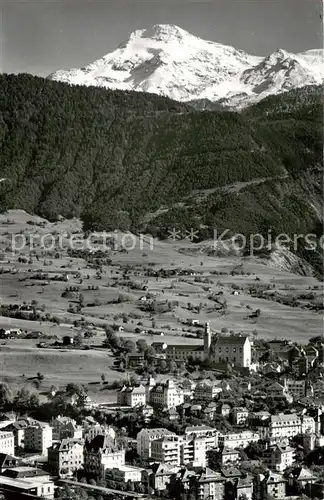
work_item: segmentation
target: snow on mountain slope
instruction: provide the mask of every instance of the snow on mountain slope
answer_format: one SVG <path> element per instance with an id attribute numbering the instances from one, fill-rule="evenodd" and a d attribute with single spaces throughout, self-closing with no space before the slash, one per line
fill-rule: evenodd
<path id="1" fill-rule="evenodd" d="M 323 82 L 323 50 L 312 50 L 296 55 L 280 50 L 265 58 L 253 56 L 229 46 L 201 39 L 174 25 L 156 25 L 148 29 L 138 30 L 132 33 L 127 41 L 121 44 L 115 51 L 80 69 L 60 70 L 50 74 L 49 78 L 73 84 L 104 87 L 113 89 L 141 91 L 160 94 L 179 101 L 206 99 L 234 108 L 241 108 L 258 101 L 270 94 L 278 93 L 297 87 Z"/>

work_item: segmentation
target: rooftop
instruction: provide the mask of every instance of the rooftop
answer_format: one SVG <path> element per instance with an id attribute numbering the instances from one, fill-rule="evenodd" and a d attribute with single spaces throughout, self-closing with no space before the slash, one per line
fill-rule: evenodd
<path id="1" fill-rule="evenodd" d="M 233 336 L 235 335 L 228 336 L 224 336 L 220 335 L 217 339 L 216 341 L 216 345 L 219 346 L 227 346 L 231 345 L 238 346 L 243 346 L 248 339 L 248 336 Z"/>

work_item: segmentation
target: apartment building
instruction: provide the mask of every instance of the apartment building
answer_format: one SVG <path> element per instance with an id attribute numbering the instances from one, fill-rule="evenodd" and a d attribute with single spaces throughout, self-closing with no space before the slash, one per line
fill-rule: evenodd
<path id="1" fill-rule="evenodd" d="M 96 424 L 86 426 L 83 430 L 83 439 L 90 441 L 92 441 L 96 436 L 101 435 L 106 435 L 110 436 L 113 441 L 116 437 L 116 433 L 114 429 L 112 427 L 99 424 L 100 423 L 94 423 Z"/>
<path id="2" fill-rule="evenodd" d="M 249 417 L 249 413 L 247 409 L 243 407 L 234 407 L 232 411 L 232 418 L 233 424 L 238 425 L 243 425 L 247 423 Z"/>
<path id="3" fill-rule="evenodd" d="M 216 381 L 215 382 L 211 381 L 211 382 L 207 381 L 209 382 L 199 383 L 198 383 L 194 391 L 194 400 L 197 402 L 202 402 L 200 403 L 208 402 L 212 402 L 219 393 L 222 392 L 222 387 L 220 386 L 220 382 Z"/>
<path id="4" fill-rule="evenodd" d="M 190 358 L 191 358 L 203 361 L 204 357 L 204 346 L 187 345 L 181 344 L 179 345 L 168 345 L 165 351 L 167 359 L 170 359 L 175 361 L 179 361 L 186 362 Z"/>
<path id="5" fill-rule="evenodd" d="M 234 465 L 238 464 L 241 460 L 241 456 L 239 451 L 235 449 L 231 448 L 223 448 L 221 452 L 220 453 L 220 457 L 221 465 L 223 466 Z"/>
<path id="6" fill-rule="evenodd" d="M 131 387 L 123 386 L 117 393 L 117 404 L 121 406 L 130 406 L 132 407 L 144 405 L 146 404 L 146 388 L 142 385 L 136 387 Z"/>
<path id="7" fill-rule="evenodd" d="M 47 450 L 51 447 L 53 442 L 52 435 L 52 427 L 46 424 L 40 423 L 38 422 L 33 424 L 26 427 L 25 431 L 24 442 L 24 446 L 26 450 L 34 452 L 38 452 L 43 455 L 47 455 Z"/>
<path id="8" fill-rule="evenodd" d="M 212 470 L 208 468 L 205 468 L 199 473 L 195 476 L 192 476 L 190 482 L 190 488 L 194 493 L 197 500 L 220 500 L 225 498 L 225 480 L 223 476 L 219 473 Z"/>
<path id="9" fill-rule="evenodd" d="M 300 416 L 296 414 L 285 414 L 281 413 L 277 415 L 273 415 L 267 420 L 261 423 L 261 421 L 257 427 L 257 431 L 260 435 L 260 439 L 277 438 L 288 438 L 293 437 L 299 434 L 313 434 L 315 431 L 315 421 L 313 417 L 302 415 Z"/>
<path id="10" fill-rule="evenodd" d="M 172 437 L 176 436 L 176 434 L 164 428 L 157 428 L 153 429 L 142 429 L 137 435 L 137 454 L 146 459 L 151 458 L 151 447 L 153 442 L 159 439 Z"/>
<path id="11" fill-rule="evenodd" d="M 15 447 L 19 447 L 24 448 L 25 444 L 25 430 L 28 426 L 28 422 L 25 420 L 20 420 L 13 422 L 4 429 L 4 430 L 12 432 L 14 436 Z"/>
<path id="12" fill-rule="evenodd" d="M 113 469 L 125 465 L 125 449 L 117 444 L 109 435 L 98 435 L 90 442 L 86 440 L 84 447 L 84 468 L 87 473 L 94 474 L 102 478 L 106 477 L 104 472 L 108 469 Z"/>
<path id="13" fill-rule="evenodd" d="M 105 470 L 105 477 L 106 481 L 114 481 L 118 483 L 125 484 L 129 481 L 133 483 L 137 483 L 141 482 L 142 478 L 142 468 L 132 466 L 128 466 L 124 465 L 126 466 L 121 466 L 117 468 L 109 469 Z"/>
<path id="14" fill-rule="evenodd" d="M 292 395 L 294 399 L 298 399 L 302 398 L 306 396 L 307 383 L 306 383 L 305 379 L 301 380 L 288 379 L 284 379 L 284 386 L 287 392 Z"/>
<path id="15" fill-rule="evenodd" d="M 52 420 L 50 424 L 52 428 L 52 434 L 53 440 L 72 439 L 82 439 L 83 430 L 82 427 L 77 425 L 75 420 L 68 417 L 58 416 L 57 418 Z"/>
<path id="16" fill-rule="evenodd" d="M 15 450 L 14 435 L 12 432 L 8 431 L 0 431 L 0 453 L 2 453 L 6 455 L 13 455 L 15 454 Z"/>
<path id="17" fill-rule="evenodd" d="M 174 408 L 184 403 L 184 395 L 182 389 L 175 384 L 173 380 L 169 380 L 167 381 L 156 385 L 152 387 L 149 393 L 149 403 L 154 406 L 158 406 L 169 409 Z"/>
<path id="18" fill-rule="evenodd" d="M 19 498 L 25 494 L 36 495 L 41 498 L 50 499 L 54 499 L 54 482 L 50 479 L 50 475 L 42 470 L 33 467 L 25 466 L 18 466 L 5 470 L 1 476 L 0 474 L 0 486 L 4 487 L 15 494 L 14 498 Z"/>
<path id="19" fill-rule="evenodd" d="M 166 436 L 159 439 L 152 441 L 151 446 L 151 459 L 157 462 L 166 464 L 172 466 L 180 466 L 180 456 L 181 440 L 179 436 L 172 436 L 166 437 Z"/>
<path id="20" fill-rule="evenodd" d="M 254 496 L 256 499 L 265 500 L 269 498 L 280 499 L 285 498 L 286 494 L 286 482 L 280 473 L 269 472 L 265 474 L 259 474 L 255 477 L 254 484 Z"/>
<path id="21" fill-rule="evenodd" d="M 249 443 L 259 441 L 260 437 L 259 433 L 255 433 L 251 431 L 244 431 L 240 433 L 235 433 L 219 434 L 218 439 L 218 444 L 220 448 L 228 448 L 232 449 L 239 448 L 243 448 L 247 447 Z"/>
<path id="22" fill-rule="evenodd" d="M 275 444 L 265 449 L 262 455 L 262 459 L 267 466 L 271 469 L 275 471 L 282 472 L 289 467 L 291 467 L 294 461 L 295 454 L 295 450 L 291 447 L 287 445 Z"/>
<path id="23" fill-rule="evenodd" d="M 185 432 L 185 437 L 191 437 L 191 439 L 196 438 L 205 438 L 206 447 L 207 451 L 212 448 L 218 447 L 218 440 L 219 432 L 215 428 L 204 425 L 200 426 L 190 426 L 186 427 Z"/>
<path id="24" fill-rule="evenodd" d="M 207 463 L 207 451 L 210 449 L 207 445 L 205 437 L 193 437 L 189 435 L 183 438 L 180 445 L 180 465 L 190 465 L 194 467 L 206 467 Z"/>
<path id="25" fill-rule="evenodd" d="M 83 468 L 84 458 L 84 445 L 83 441 L 78 441 L 69 438 L 67 439 L 63 439 L 61 442 L 55 443 L 48 449 L 48 464 L 53 474 L 57 474 L 61 478 L 67 477 L 73 475 L 74 472 Z"/>

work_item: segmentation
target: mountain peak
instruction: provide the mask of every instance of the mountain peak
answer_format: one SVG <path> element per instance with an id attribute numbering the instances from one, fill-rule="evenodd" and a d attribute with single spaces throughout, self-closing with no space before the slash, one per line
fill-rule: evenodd
<path id="1" fill-rule="evenodd" d="M 202 39 L 173 24 L 155 24 L 150 27 L 132 32 L 128 40 L 119 45 L 115 50 L 83 68 L 55 72 L 50 75 L 51 79 L 64 81 L 72 84 L 98 86 L 114 89 L 144 91 L 166 96 L 178 101 L 187 101 L 205 99 L 214 102 L 226 101 L 226 105 L 235 109 L 254 103 L 271 94 L 276 94 L 292 88 L 323 82 L 321 52 L 315 50 L 310 53 L 294 54 L 278 49 L 267 57 L 257 57 L 228 45 Z"/>
<path id="2" fill-rule="evenodd" d="M 159 41 L 169 41 L 173 39 L 180 40 L 189 35 L 189 33 L 178 26 L 173 24 L 156 24 L 147 29 L 141 31 L 141 38 L 150 38 Z"/>

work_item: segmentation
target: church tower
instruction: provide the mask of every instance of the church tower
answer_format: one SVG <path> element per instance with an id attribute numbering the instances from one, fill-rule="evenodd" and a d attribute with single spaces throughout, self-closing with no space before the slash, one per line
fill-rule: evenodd
<path id="1" fill-rule="evenodd" d="M 204 332 L 204 359 L 208 359 L 210 351 L 211 341 L 211 334 L 210 327 L 209 323 L 205 323 Z"/>

